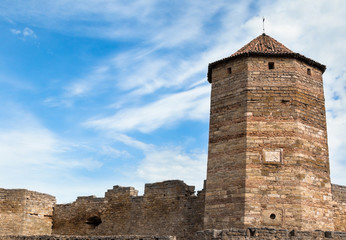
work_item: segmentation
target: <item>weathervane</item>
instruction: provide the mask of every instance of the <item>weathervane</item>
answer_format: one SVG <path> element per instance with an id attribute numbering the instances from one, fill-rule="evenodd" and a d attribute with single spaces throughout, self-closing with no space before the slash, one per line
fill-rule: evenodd
<path id="1" fill-rule="evenodd" d="M 265 34 L 265 27 L 264 23 L 265 21 L 265 17 L 261 18 L 263 19 L 263 34 Z"/>

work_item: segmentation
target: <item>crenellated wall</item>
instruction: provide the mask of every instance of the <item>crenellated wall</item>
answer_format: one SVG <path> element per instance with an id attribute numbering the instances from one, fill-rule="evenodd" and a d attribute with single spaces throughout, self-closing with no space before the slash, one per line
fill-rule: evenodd
<path id="1" fill-rule="evenodd" d="M 282 239 L 321 239 L 329 238 L 334 239 L 346 239 L 346 186 L 332 185 L 334 216 L 334 232 L 311 231 L 307 232 L 290 229 L 286 230 L 261 228 L 218 230 L 203 230 L 203 223 L 204 201 L 205 195 L 204 190 L 195 195 L 193 186 L 188 186 L 183 181 L 173 180 L 145 185 L 145 192 L 143 196 L 138 196 L 138 192 L 132 187 L 125 187 L 115 186 L 106 192 L 104 198 L 97 198 L 93 196 L 85 197 L 78 197 L 74 203 L 55 205 L 55 198 L 49 195 L 21 189 L 10 190 L 0 189 L 0 236 L 0 240 L 21 240 L 25 235 L 27 239 L 79 239 L 83 240 L 87 237 L 101 239 L 103 235 L 116 240 L 132 239 L 134 240 L 181 239 L 197 240 L 222 239 L 271 239 L 275 237 Z M 50 235 L 52 231 L 52 221 L 53 219 L 53 235 Z M 177 237 L 161 237 L 169 235 Z M 36 237 L 28 235 L 41 235 Z"/>
<path id="2" fill-rule="evenodd" d="M 52 224 L 53 208 L 56 202 L 55 197 L 49 195 L 23 189 L 4 189 L 0 188 L 0 235 L 28 235 L 47 234 L 51 234 L 52 228 Z"/>
<path id="3" fill-rule="evenodd" d="M 150 184 L 145 184 L 145 192 L 143 196 L 138 196 L 138 191 L 131 187 L 124 187 L 114 186 L 113 189 L 107 191 L 104 198 L 86 197 L 80 197 L 74 202 L 70 204 L 58 204 L 55 208 L 53 230 L 53 234 L 64 235 L 128 235 L 132 234 L 145 235 L 168 235 L 177 236 L 177 239 L 192 239 L 196 231 L 203 230 L 204 192 L 199 192 L 197 196 L 194 193 L 194 187 L 186 185 L 184 182 L 177 180 L 168 181 Z"/>

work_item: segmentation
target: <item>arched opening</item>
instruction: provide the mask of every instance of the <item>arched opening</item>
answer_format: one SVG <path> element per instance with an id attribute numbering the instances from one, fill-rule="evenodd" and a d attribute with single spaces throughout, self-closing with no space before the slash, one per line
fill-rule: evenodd
<path id="1" fill-rule="evenodd" d="M 94 227 L 96 227 L 102 223 L 102 222 L 101 218 L 97 216 L 93 216 L 93 217 L 88 218 L 86 222 L 86 224 L 88 224 Z"/>

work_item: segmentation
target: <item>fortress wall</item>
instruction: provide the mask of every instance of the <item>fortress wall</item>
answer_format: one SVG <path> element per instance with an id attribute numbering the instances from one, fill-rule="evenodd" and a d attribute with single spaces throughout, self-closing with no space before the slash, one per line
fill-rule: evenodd
<path id="1" fill-rule="evenodd" d="M 339 232 L 323 231 L 307 231 L 285 230 L 265 228 L 251 228 L 247 229 L 239 229 L 217 230 L 208 230 L 197 232 L 195 240 L 244 240 L 248 239 L 259 240 L 270 240 L 274 239 L 287 240 L 297 239 L 302 240 L 319 239 L 317 240 L 328 239 L 346 239 L 346 233 Z"/>
<path id="2" fill-rule="evenodd" d="M 17 234 L 29 235 L 32 234 L 51 234 L 53 209 L 55 202 L 55 197 L 49 195 L 22 189 L 0 189 L 0 235 Z"/>
<path id="3" fill-rule="evenodd" d="M 11 236 L 0 236 L 0 240 L 175 240 L 177 239 L 173 236 L 145 236 L 141 235 L 133 236 L 94 236 L 87 236 L 89 237 L 83 236 L 69 236 L 49 235 L 51 236 L 46 235 L 24 236 L 17 236 L 13 235 Z"/>
<path id="4" fill-rule="evenodd" d="M 0 189 L 0 235 L 11 234 L 22 234 L 22 228 L 25 204 L 24 203 L 25 194 L 25 190 L 14 190 Z"/>
<path id="5" fill-rule="evenodd" d="M 27 235 L 33 234 L 37 235 L 42 234 L 51 234 L 52 231 L 53 211 L 56 201 L 55 197 L 46 194 L 30 191 L 25 191 L 25 204 L 23 226 L 23 230 L 22 234 Z"/>
<path id="6" fill-rule="evenodd" d="M 79 198 L 73 203 L 69 204 L 57 205 L 55 209 L 54 217 L 53 234 L 64 235 L 127 235 L 131 234 L 148 235 L 168 235 L 177 236 L 177 239 L 192 239 L 196 231 L 203 230 L 204 192 L 199 192 L 197 196 L 194 193 L 194 187 L 186 185 L 184 182 L 176 180 L 168 181 L 145 185 L 145 192 L 143 196 L 137 196 L 137 191 L 131 187 L 122 187 L 116 186 L 112 189 L 107 191 L 104 198 L 87 197 Z"/>
<path id="7" fill-rule="evenodd" d="M 68 204 L 58 204 L 55 206 L 53 220 L 53 234 L 76 235 L 86 235 L 88 234 L 93 235 L 97 218 L 94 217 L 99 217 L 103 209 L 104 203 L 104 198 L 97 198 L 93 196 L 89 197 L 78 197 L 76 201 L 72 203 Z M 87 221 L 95 219 L 92 221 Z"/>
<path id="8" fill-rule="evenodd" d="M 334 223 L 335 231 L 341 231 L 346 232 L 346 186 L 343 186 L 332 184 L 332 189 L 333 199 L 335 203 L 334 206 Z"/>

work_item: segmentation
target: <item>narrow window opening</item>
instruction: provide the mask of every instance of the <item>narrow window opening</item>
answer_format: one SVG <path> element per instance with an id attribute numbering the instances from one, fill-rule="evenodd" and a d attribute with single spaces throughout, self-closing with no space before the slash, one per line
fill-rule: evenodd
<path id="1" fill-rule="evenodd" d="M 297 234 L 297 232 L 294 228 L 291 232 L 290 230 L 290 236 L 296 236 Z"/>
<path id="2" fill-rule="evenodd" d="M 274 62 L 269 62 L 268 65 L 269 70 L 270 69 L 274 69 Z"/>
<path id="3" fill-rule="evenodd" d="M 307 74 L 310 75 L 311 75 L 311 69 L 309 67 L 307 70 Z"/>
<path id="4" fill-rule="evenodd" d="M 274 220 L 276 217 L 276 216 L 273 212 L 270 216 L 270 218 Z"/>
<path id="5" fill-rule="evenodd" d="M 228 74 L 232 74 L 232 68 L 230 67 L 228 68 L 227 69 Z"/>
<path id="6" fill-rule="evenodd" d="M 255 233 L 257 232 L 256 229 L 249 228 L 249 232 L 251 237 L 258 235 Z"/>
<path id="7" fill-rule="evenodd" d="M 333 237 L 333 232 L 330 231 L 326 231 L 325 234 L 325 238 L 333 238 L 334 236 Z"/>

